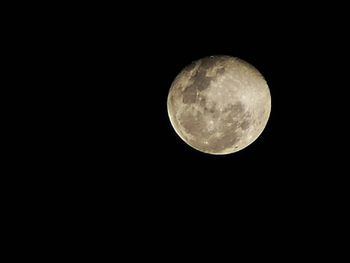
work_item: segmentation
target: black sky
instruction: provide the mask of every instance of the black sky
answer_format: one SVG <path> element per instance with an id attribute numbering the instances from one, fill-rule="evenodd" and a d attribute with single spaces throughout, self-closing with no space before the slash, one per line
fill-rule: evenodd
<path id="1" fill-rule="evenodd" d="M 276 189 L 279 182 L 290 190 L 297 186 L 315 183 L 314 167 L 331 165 L 327 156 L 334 148 L 336 143 L 329 138 L 335 133 L 328 122 L 337 122 L 338 115 L 334 113 L 334 99 L 340 97 L 338 81 L 342 69 L 335 64 L 343 54 L 339 51 L 344 44 L 342 34 L 337 34 L 340 28 L 324 19 L 322 12 L 310 16 L 310 9 L 295 9 L 276 11 L 269 9 L 266 14 L 258 8 L 251 11 L 194 8 L 180 13 L 169 7 L 160 11 L 135 13 L 124 17 L 107 13 L 85 21 L 80 19 L 72 31 L 74 55 L 79 63 L 78 73 L 83 81 L 74 95 L 80 98 L 81 125 L 88 124 L 87 134 L 77 135 L 79 144 L 85 151 L 88 162 L 81 160 L 86 166 L 93 165 L 96 171 L 101 168 L 116 174 L 125 174 L 121 178 L 128 178 L 127 174 L 134 174 L 137 179 L 146 184 L 158 181 L 183 187 L 188 184 L 195 188 L 200 181 L 208 187 L 212 184 L 225 188 L 242 184 L 243 190 L 255 185 L 257 189 Z M 268 124 L 262 135 L 249 147 L 235 154 L 223 156 L 211 156 L 196 151 L 187 145 L 176 135 L 168 119 L 166 107 L 167 94 L 173 80 L 184 67 L 196 59 L 212 55 L 225 55 L 236 56 L 251 63 L 265 76 L 270 88 L 272 100 L 272 110 Z"/>
<path id="2" fill-rule="evenodd" d="M 151 3 L 146 1 L 123 6 L 114 3 L 109 6 L 99 6 L 95 3 L 48 9 L 39 16 L 29 14 L 31 23 L 20 23 L 20 31 L 12 31 L 21 37 L 16 46 L 19 59 L 13 61 L 27 72 L 14 77 L 23 81 L 23 92 L 15 89 L 30 105 L 19 114 L 26 122 L 15 119 L 21 126 L 16 135 L 21 145 L 12 149 L 27 160 L 12 166 L 24 169 L 15 185 L 23 184 L 25 198 L 20 199 L 31 210 L 19 218 L 29 218 L 36 206 L 43 215 L 38 222 L 58 220 L 49 227 L 66 234 L 65 239 L 71 240 L 72 232 L 90 242 L 92 235 L 110 236 L 92 239 L 98 242 L 120 236 L 125 247 L 137 240 L 144 245 L 157 238 L 154 249 L 165 251 L 167 243 L 162 240 L 178 240 L 192 249 L 190 234 L 198 239 L 216 241 L 222 238 L 207 238 L 217 232 L 227 234 L 226 239 L 233 237 L 241 230 L 243 240 L 254 239 L 263 244 L 269 238 L 275 239 L 272 249 L 281 251 L 283 244 L 279 240 L 293 237 L 308 248 L 306 236 L 321 238 L 327 217 L 336 216 L 345 210 L 347 169 L 347 130 L 348 50 L 345 9 L 327 6 L 320 3 L 313 5 L 285 3 L 257 4 L 249 1 L 245 7 L 233 1 L 229 4 L 209 3 Z M 208 155 L 192 149 L 178 137 L 170 123 L 167 112 L 167 96 L 171 83 L 180 71 L 193 61 L 210 55 L 226 55 L 238 57 L 252 64 L 263 74 L 271 90 L 272 106 L 269 122 L 261 135 L 252 145 L 234 154 L 221 156 Z M 37 196 L 35 201 L 26 197 Z"/>

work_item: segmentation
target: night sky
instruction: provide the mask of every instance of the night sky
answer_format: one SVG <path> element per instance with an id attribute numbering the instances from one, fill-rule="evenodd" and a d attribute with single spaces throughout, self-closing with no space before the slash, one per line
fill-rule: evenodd
<path id="1" fill-rule="evenodd" d="M 324 17 L 330 10 L 316 12 L 314 8 L 276 6 L 264 9 L 251 3 L 253 7 L 198 6 L 142 3 L 129 8 L 116 6 L 112 8 L 90 6 L 88 12 L 81 6 L 54 26 L 49 26 L 47 32 L 54 32 L 50 38 L 46 34 L 38 49 L 47 48 L 46 61 L 55 61 L 57 69 L 53 70 L 44 63 L 48 73 L 45 88 L 54 84 L 52 95 L 45 102 L 54 106 L 56 114 L 47 116 L 48 120 L 58 120 L 52 125 L 55 134 L 45 140 L 44 159 L 39 159 L 46 177 L 37 184 L 42 185 L 45 180 L 52 180 L 48 192 L 58 188 L 58 203 L 65 201 L 67 207 L 84 218 L 88 210 L 95 219 L 99 216 L 110 226 L 121 220 L 120 227 L 129 226 L 128 231 L 144 232 L 145 241 L 157 231 L 170 231 L 162 237 L 170 235 L 186 237 L 187 230 L 192 229 L 199 235 L 205 235 L 206 224 L 217 226 L 220 232 L 231 231 L 231 227 L 247 226 L 241 231 L 257 231 L 262 239 L 274 231 L 276 240 L 283 235 L 301 234 L 306 224 L 313 235 L 318 231 L 317 221 L 325 211 L 334 214 L 339 200 L 344 200 L 345 172 L 342 168 L 347 157 L 345 143 L 347 135 L 347 117 L 342 117 L 347 111 L 346 91 L 348 84 L 341 79 L 348 74 L 348 67 L 342 67 L 340 62 L 346 62 L 346 42 L 341 25 L 345 25 L 340 16 L 331 23 Z M 270 88 L 272 105 L 269 121 L 264 131 L 254 143 L 239 152 L 227 155 L 209 155 L 195 150 L 182 141 L 172 127 L 167 114 L 167 95 L 172 82 L 179 72 L 193 61 L 212 55 L 227 55 L 241 58 L 256 67 L 265 78 Z M 51 128 L 46 127 L 40 134 L 46 134 Z M 53 148 L 55 155 L 48 154 Z"/>
<path id="2" fill-rule="evenodd" d="M 336 48 L 327 44 L 326 39 L 332 38 L 338 46 L 343 43 L 325 21 L 316 17 L 311 21 L 305 12 L 298 12 L 298 19 L 290 13 L 269 13 L 268 18 L 258 11 L 247 14 L 227 11 L 188 11 L 179 15 L 168 7 L 168 11 L 158 12 L 151 20 L 146 13 L 136 22 L 126 18 L 105 15 L 98 24 L 92 20 L 80 40 L 88 37 L 86 46 L 77 47 L 88 71 L 80 71 L 87 78 L 86 85 L 81 88 L 84 106 L 81 110 L 90 126 L 88 139 L 92 144 L 82 143 L 88 158 L 87 167 L 92 166 L 91 172 L 101 170 L 110 174 L 109 180 L 124 180 L 131 188 L 134 182 L 142 188 L 174 194 L 181 189 L 187 194 L 203 193 L 230 194 L 233 189 L 243 194 L 259 199 L 267 193 L 275 193 L 276 199 L 281 201 L 280 194 L 291 199 L 295 188 L 308 189 L 314 184 L 323 184 L 326 179 L 312 171 L 321 166 L 332 166 L 327 156 L 336 145 L 330 138 L 334 131 L 329 125 L 329 120 L 336 121 L 338 115 L 330 112 L 339 89 L 338 79 L 332 77 L 334 73 L 340 74 L 341 68 L 334 66 L 339 54 Z M 184 143 L 174 131 L 168 118 L 166 105 L 168 92 L 172 81 L 182 69 L 193 61 L 209 55 L 226 55 L 238 57 L 254 65 L 264 76 L 270 88 L 272 103 L 270 119 L 263 133 L 252 145 L 237 153 L 221 156 L 213 156 L 196 151 Z"/>

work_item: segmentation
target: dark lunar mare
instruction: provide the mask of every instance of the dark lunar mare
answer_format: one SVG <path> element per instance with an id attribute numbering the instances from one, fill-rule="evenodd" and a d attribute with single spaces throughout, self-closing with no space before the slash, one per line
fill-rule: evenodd
<path id="1" fill-rule="evenodd" d="M 224 74 L 225 70 L 224 68 L 219 68 L 216 73 L 216 77 L 207 77 L 206 75 L 208 70 L 216 66 L 219 60 L 215 58 L 208 57 L 201 60 L 199 65 L 196 71 L 189 80 L 191 84 L 184 90 L 183 97 L 183 104 L 191 104 L 195 103 L 198 98 L 198 92 L 205 90 L 209 87 L 211 81 L 216 79 L 220 75 Z M 195 67 L 195 63 L 192 63 L 186 70 L 190 71 Z"/>

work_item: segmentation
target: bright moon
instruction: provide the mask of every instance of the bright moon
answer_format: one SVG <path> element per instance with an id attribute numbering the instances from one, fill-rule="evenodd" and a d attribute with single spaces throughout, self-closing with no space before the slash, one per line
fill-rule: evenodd
<path id="1" fill-rule="evenodd" d="M 271 98 L 268 86 L 264 78 L 255 67 L 240 59 L 227 56 L 214 56 L 204 58 L 194 62 L 182 70 L 172 83 L 168 96 L 167 104 L 168 114 L 173 127 L 182 140 L 192 147 L 202 152 L 213 154 L 228 154 L 236 152 L 246 147 L 256 140 L 265 128 L 271 111 Z"/>

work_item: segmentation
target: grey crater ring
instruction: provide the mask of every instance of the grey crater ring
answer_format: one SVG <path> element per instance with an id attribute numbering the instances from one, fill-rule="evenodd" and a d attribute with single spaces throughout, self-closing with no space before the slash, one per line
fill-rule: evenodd
<path id="1" fill-rule="evenodd" d="M 257 69 L 248 63 L 238 58 L 229 56 L 213 56 L 203 58 L 192 63 L 183 69 L 174 80 L 168 93 L 167 106 L 168 113 L 172 126 L 181 139 L 193 148 L 205 153 L 218 155 L 234 153 L 243 149 L 256 140 L 266 127 L 271 111 L 271 97 L 269 88 L 264 78 Z"/>

